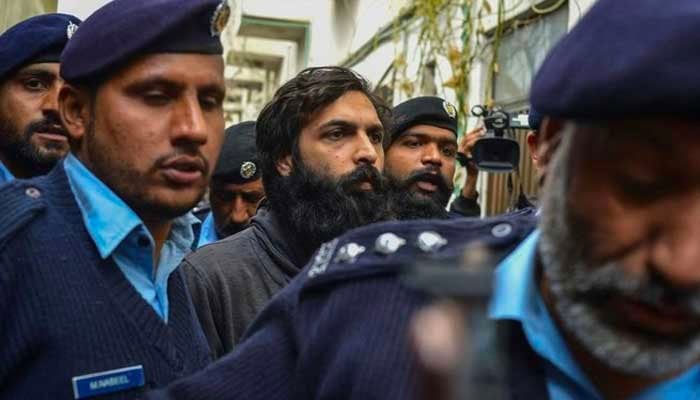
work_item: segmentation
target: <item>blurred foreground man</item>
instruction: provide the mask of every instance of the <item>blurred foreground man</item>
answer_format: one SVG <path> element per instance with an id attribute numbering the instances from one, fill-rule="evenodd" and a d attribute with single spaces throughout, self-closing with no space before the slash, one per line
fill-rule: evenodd
<path id="1" fill-rule="evenodd" d="M 232 235 L 248 227 L 251 219 L 255 214 L 258 206 L 264 197 L 264 191 L 255 144 L 255 121 L 247 121 L 232 126 L 226 129 L 225 138 L 216 168 L 215 167 L 209 187 L 209 195 L 211 211 L 206 217 L 203 222 L 198 243 L 198 247 L 208 244 Z"/>
<path id="2" fill-rule="evenodd" d="M 521 399 L 690 399 L 700 391 L 700 230 L 700 105 L 696 100 L 700 95 L 700 55 L 695 48 L 700 38 L 700 8 L 695 0 L 680 0 L 668 8 L 653 0 L 600 0 L 547 57 L 532 86 L 532 104 L 542 113 L 563 123 L 563 129 L 539 132 L 555 152 L 544 167 L 546 178 L 539 228 L 530 233 L 532 225 L 485 221 L 465 225 L 463 221 L 387 223 L 356 230 L 330 243 L 291 284 L 280 293 L 262 313 L 235 352 L 206 371 L 171 385 L 166 394 L 181 399 L 263 398 L 404 399 L 414 397 L 422 390 L 407 339 L 409 317 L 429 298 L 406 287 L 397 278 L 398 265 L 413 263 L 418 256 L 436 261 L 444 267 L 452 259 L 464 259 L 464 247 L 476 240 L 503 259 L 496 270 L 489 316 L 511 332 L 502 348 L 506 357 L 507 397 Z M 351 247 L 367 249 L 352 259 L 340 256 Z M 436 326 L 422 326 L 429 339 Z"/>
<path id="3" fill-rule="evenodd" d="M 79 25 L 81 20 L 73 16 L 64 14 L 44 14 L 27 19 L 10 28 L 0 36 L 0 184 L 11 181 L 15 178 L 29 178 L 46 173 L 69 152 L 68 136 L 61 122 L 58 110 L 58 92 L 62 83 L 59 73 L 59 61 L 62 50 Z"/>
<path id="4" fill-rule="evenodd" d="M 267 200 L 260 207 L 249 228 L 223 240 L 201 248 L 183 261 L 183 269 L 187 272 L 190 290 L 195 301 L 198 315 L 215 356 L 220 356 L 231 350 L 258 313 L 275 293 L 289 282 L 308 261 L 313 252 L 323 243 L 350 229 L 384 219 L 387 213 L 385 183 L 380 173 L 384 164 L 383 141 L 387 108 L 370 91 L 368 83 L 353 71 L 338 67 L 307 68 L 282 86 L 261 112 L 256 125 L 259 160 Z"/>
<path id="5" fill-rule="evenodd" d="M 224 123 L 222 105 L 224 94 L 222 48 L 218 37 L 227 20 L 229 8 L 219 1 L 162 0 L 142 3 L 128 0 L 115 0 L 96 11 L 80 26 L 62 54 L 61 76 L 66 82 L 59 94 L 59 112 L 70 136 L 72 153 L 48 175 L 30 180 L 17 180 L 0 189 L 4 213 L 0 221 L 0 337 L 4 344 L 0 354 L 0 399 L 82 398 L 105 395 L 114 398 L 134 399 L 147 387 L 157 387 L 204 367 L 209 361 L 209 351 L 180 272 L 175 270 L 185 253 L 193 247 L 195 217 L 188 212 L 203 195 L 223 141 Z"/>

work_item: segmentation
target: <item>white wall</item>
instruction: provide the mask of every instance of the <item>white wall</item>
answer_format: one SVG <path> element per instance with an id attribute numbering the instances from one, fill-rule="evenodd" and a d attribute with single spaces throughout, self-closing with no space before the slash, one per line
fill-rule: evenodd
<path id="1" fill-rule="evenodd" d="M 110 1 L 111 0 L 58 0 L 58 12 L 71 14 L 76 16 L 83 20 L 89 16 L 93 12 L 97 9 Z"/>

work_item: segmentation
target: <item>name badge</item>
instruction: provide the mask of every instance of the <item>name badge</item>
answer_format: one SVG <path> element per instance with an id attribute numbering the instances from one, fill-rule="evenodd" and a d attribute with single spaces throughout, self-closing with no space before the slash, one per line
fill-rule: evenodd
<path id="1" fill-rule="evenodd" d="M 123 368 L 73 377 L 72 380 L 74 395 L 74 399 L 82 399 L 105 394 L 112 393 L 138 387 L 144 386 L 145 381 L 143 369 L 142 365 Z"/>

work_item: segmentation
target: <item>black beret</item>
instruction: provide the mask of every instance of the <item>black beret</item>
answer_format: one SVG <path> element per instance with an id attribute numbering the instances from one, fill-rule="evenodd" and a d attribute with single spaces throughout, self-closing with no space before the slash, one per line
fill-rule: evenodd
<path id="1" fill-rule="evenodd" d="M 25 20 L 11 27 L 0 36 L 0 80 L 4 79 L 10 73 L 30 63 L 47 62 L 59 62 L 61 52 L 81 21 L 76 17 L 65 14 L 54 13 L 35 16 Z"/>
<path id="2" fill-rule="evenodd" d="M 226 1 L 218 0 L 113 0 L 97 10 L 84 21 L 64 51 L 61 58 L 61 75 L 67 82 L 80 82 L 104 79 L 110 73 L 139 55 L 158 53 L 184 53 L 221 54 L 223 50 L 219 37 L 230 15 L 230 9 Z"/>
<path id="3" fill-rule="evenodd" d="M 608 119 L 632 116 L 661 115 L 682 115 L 697 118 L 700 114 L 700 50 L 700 3 L 696 0 L 676 0 L 669 2 L 654 0 L 599 0 L 568 34 L 549 53 L 534 79 L 531 91 L 531 102 L 536 109 L 545 115 L 574 119 Z"/>
<path id="4" fill-rule="evenodd" d="M 224 142 L 220 154 L 219 160 L 213 173 L 213 178 L 232 183 L 240 184 L 256 180 L 260 177 L 260 171 L 256 148 L 256 140 L 255 121 L 247 121 L 232 126 L 226 129 Z"/>
<path id="5" fill-rule="evenodd" d="M 530 128 L 531 129 L 537 131 L 539 130 L 543 117 L 543 115 L 538 111 L 535 108 L 531 107 L 528 113 L 528 124 Z"/>
<path id="6" fill-rule="evenodd" d="M 393 124 L 391 128 L 391 140 L 392 142 L 410 128 L 416 125 L 424 124 L 438 127 L 450 130 L 457 136 L 457 114 L 456 109 L 453 105 L 441 98 L 426 96 L 424 97 L 419 97 L 408 100 L 396 106 L 392 111 L 393 119 Z"/>

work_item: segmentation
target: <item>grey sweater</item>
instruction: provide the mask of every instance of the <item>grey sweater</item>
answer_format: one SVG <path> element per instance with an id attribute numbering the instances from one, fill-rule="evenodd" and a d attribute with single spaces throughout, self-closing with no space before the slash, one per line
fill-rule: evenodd
<path id="1" fill-rule="evenodd" d="M 262 206 L 252 221 L 250 227 L 230 237 L 203 247 L 186 257 L 180 266 L 186 280 L 198 318 L 209 343 L 213 358 L 218 358 L 231 351 L 236 343 L 240 340 L 246 329 L 275 293 L 285 286 L 303 267 L 310 255 L 299 254 L 298 238 L 286 232 L 270 209 Z"/>

